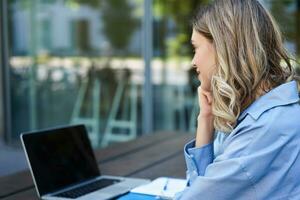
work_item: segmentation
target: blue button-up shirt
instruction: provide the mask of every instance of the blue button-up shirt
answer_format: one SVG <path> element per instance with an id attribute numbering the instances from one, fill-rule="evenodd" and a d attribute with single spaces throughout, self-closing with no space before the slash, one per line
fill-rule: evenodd
<path id="1" fill-rule="evenodd" d="M 184 153 L 187 166 L 187 173 L 188 185 L 184 191 L 176 195 L 175 199 L 186 200 L 233 200 L 237 199 L 248 200 L 273 200 L 300 199 L 300 112 L 299 95 L 296 81 L 292 81 L 281 85 L 273 89 L 259 98 L 246 109 L 241 114 L 238 119 L 238 124 L 229 135 L 218 131 L 215 134 L 215 138 L 213 142 L 198 148 L 195 147 L 195 139 L 186 144 L 184 148 Z"/>

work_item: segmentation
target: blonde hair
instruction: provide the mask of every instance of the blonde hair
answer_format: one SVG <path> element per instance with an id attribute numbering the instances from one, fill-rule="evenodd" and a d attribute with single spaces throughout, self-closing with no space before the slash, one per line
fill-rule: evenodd
<path id="1" fill-rule="evenodd" d="M 268 11 L 256 0 L 215 0 L 215 1 L 199 10 L 196 14 L 192 21 L 193 29 L 203 35 L 213 43 L 216 53 L 216 61 L 217 65 L 215 73 L 212 78 L 211 83 L 214 100 L 212 106 L 214 118 L 214 125 L 215 129 L 226 133 L 231 132 L 236 125 L 237 120 L 241 112 L 255 100 L 260 91 L 266 92 L 283 83 L 296 79 L 294 69 L 291 64 L 291 59 L 284 47 L 281 33 L 275 21 Z"/>

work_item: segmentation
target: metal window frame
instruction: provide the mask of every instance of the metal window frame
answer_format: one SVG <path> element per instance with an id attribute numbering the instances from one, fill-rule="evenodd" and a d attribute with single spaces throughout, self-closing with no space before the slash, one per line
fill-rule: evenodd
<path id="1" fill-rule="evenodd" d="M 2 111 L 0 115 L 2 115 L 0 118 L 0 136 L 4 137 L 5 141 L 9 144 L 12 142 L 11 121 L 11 110 L 10 77 L 9 56 L 9 52 L 8 21 L 8 9 L 7 0 L 2 0 L 0 3 L 0 65 L 1 69 L 0 76 L 0 99 L 1 97 L 0 104 L 0 110 Z"/>
<path id="2" fill-rule="evenodd" d="M 142 109 L 143 117 L 143 134 L 147 135 L 153 133 L 153 105 L 152 84 L 151 63 L 153 55 L 153 41 L 152 43 L 153 37 L 153 15 L 152 10 L 153 4 L 153 0 L 144 0 L 144 7 L 143 26 L 142 31 L 143 29 L 143 53 L 145 65 L 145 79 L 143 93 L 143 105 Z"/>

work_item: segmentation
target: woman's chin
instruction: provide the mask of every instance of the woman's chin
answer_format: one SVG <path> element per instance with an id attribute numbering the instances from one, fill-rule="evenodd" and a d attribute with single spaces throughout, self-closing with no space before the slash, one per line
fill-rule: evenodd
<path id="1" fill-rule="evenodd" d="M 199 74 L 198 79 L 200 82 L 201 85 L 203 82 L 201 77 L 200 76 Z"/>

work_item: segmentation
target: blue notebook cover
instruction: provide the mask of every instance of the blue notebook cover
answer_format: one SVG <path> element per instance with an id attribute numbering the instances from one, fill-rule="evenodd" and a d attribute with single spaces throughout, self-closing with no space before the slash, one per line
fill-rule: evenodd
<path id="1" fill-rule="evenodd" d="M 146 195 L 138 194 L 129 192 L 129 193 L 123 196 L 118 198 L 117 200 L 157 200 L 159 199 L 154 196 L 148 195 Z"/>

